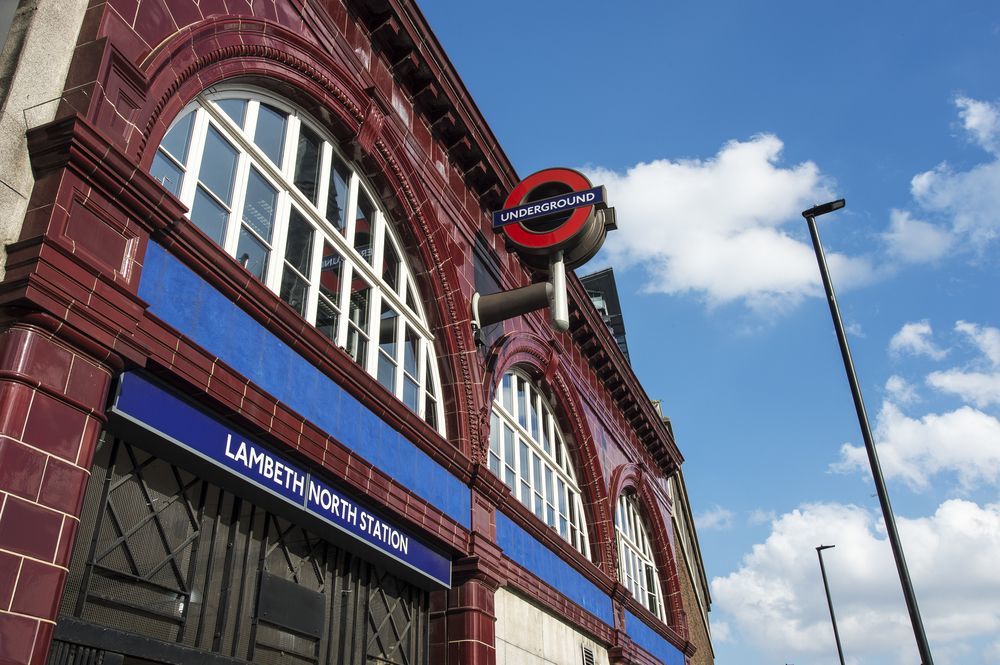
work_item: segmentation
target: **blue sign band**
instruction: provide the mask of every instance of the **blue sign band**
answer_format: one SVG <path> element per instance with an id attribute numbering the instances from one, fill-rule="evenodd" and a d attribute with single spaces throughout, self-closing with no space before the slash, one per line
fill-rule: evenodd
<path id="1" fill-rule="evenodd" d="M 493 228 L 497 229 L 512 223 L 521 223 L 586 206 L 604 202 L 604 188 L 600 186 L 585 190 L 572 192 L 558 196 L 533 202 L 510 208 L 500 210 L 493 213 Z"/>
<path id="2" fill-rule="evenodd" d="M 140 425 L 316 517 L 328 524 L 442 585 L 450 587 L 451 561 L 403 530 L 382 519 L 332 486 L 279 455 L 252 441 L 168 391 L 137 374 L 129 372 L 122 375 L 112 412 Z"/>

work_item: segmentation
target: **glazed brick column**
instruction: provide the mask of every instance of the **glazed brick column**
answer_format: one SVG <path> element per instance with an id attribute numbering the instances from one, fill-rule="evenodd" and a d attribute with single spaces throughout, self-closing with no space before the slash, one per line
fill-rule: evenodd
<path id="1" fill-rule="evenodd" d="M 442 665 L 496 665 L 495 630 L 495 594 L 500 584 L 495 577 L 485 572 L 480 558 L 474 555 L 453 564 L 453 585 L 450 590 L 433 593 L 431 597 L 431 608 L 430 662 Z"/>
<path id="2" fill-rule="evenodd" d="M 0 490 L 0 664 L 40 664 L 45 662 L 66 576 L 93 454 L 103 423 L 112 370 L 41 327 L 19 321 L 0 333 Z"/>

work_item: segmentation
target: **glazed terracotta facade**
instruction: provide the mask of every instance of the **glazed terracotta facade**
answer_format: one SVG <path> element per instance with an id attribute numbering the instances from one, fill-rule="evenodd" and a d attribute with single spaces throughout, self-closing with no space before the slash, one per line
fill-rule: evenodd
<path id="1" fill-rule="evenodd" d="M 711 646 L 691 642 L 665 480 L 679 468 L 683 457 L 578 281 L 571 277 L 571 330 L 553 333 L 542 311 L 493 327 L 478 345 L 470 321 L 470 299 L 485 277 L 497 289 L 517 288 L 538 280 L 491 230 L 489 214 L 519 179 L 414 4 L 407 0 L 111 0 L 92 3 L 85 15 L 55 121 L 29 130 L 27 141 L 35 182 L 18 241 L 10 246 L 0 296 L 4 323 L 0 346 L 0 663 L 46 663 L 95 450 L 117 379 L 125 372 L 145 372 L 291 457 L 338 480 L 453 559 L 452 589 L 430 595 L 429 664 L 495 664 L 494 593 L 505 586 L 605 645 L 611 663 L 658 663 L 657 648 L 685 659 Z M 157 147 L 177 114 L 202 91 L 222 83 L 253 85 L 303 108 L 336 138 L 377 193 L 403 244 L 433 330 L 448 437 L 438 434 L 187 220 L 185 207 L 147 173 Z M 320 372 L 453 478 L 468 492 L 468 516 L 442 509 L 354 450 L 352 443 L 325 430 L 172 323 L 141 294 L 165 262 L 188 271 Z M 517 365 L 550 395 L 564 432 L 570 437 L 587 515 L 591 562 L 536 518 L 486 466 L 491 406 L 500 377 Z M 667 621 L 659 621 L 618 582 L 613 506 L 626 489 L 638 494 L 655 548 Z M 605 598 L 610 611 L 602 618 L 505 551 L 499 531 L 528 537 Z"/>

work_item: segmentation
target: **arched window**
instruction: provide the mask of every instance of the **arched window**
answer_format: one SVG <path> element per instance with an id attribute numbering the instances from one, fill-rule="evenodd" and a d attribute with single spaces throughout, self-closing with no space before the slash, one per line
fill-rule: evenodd
<path id="1" fill-rule="evenodd" d="M 398 240 L 374 196 L 326 133 L 296 108 L 262 94 L 242 89 L 205 92 L 183 111 L 166 134 L 154 158 L 150 173 L 190 208 L 190 220 L 247 269 L 443 435 L 443 415 L 432 340 L 411 273 L 403 259 Z"/>
<path id="2" fill-rule="evenodd" d="M 491 415 L 489 467 L 535 515 L 589 559 L 590 550 L 581 494 L 569 450 L 552 408 L 527 376 L 513 369 L 504 375 L 496 393 Z"/>
<path id="3" fill-rule="evenodd" d="M 615 519 L 619 553 L 619 581 L 630 590 L 634 597 L 659 619 L 664 620 L 662 595 L 648 530 L 641 516 L 638 501 L 634 492 L 623 492 L 618 501 Z"/>

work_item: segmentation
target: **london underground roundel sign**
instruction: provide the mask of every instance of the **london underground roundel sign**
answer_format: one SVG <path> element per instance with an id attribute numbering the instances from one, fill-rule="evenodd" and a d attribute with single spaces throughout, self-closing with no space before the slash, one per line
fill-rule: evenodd
<path id="1" fill-rule="evenodd" d="M 519 251 L 527 262 L 543 267 L 548 264 L 548 257 L 562 250 L 567 267 L 574 268 L 586 262 L 601 248 L 607 231 L 615 228 L 613 209 L 607 207 L 605 190 L 603 186 L 594 187 L 583 174 L 569 168 L 549 168 L 537 172 L 527 177 L 514 187 L 504 204 L 504 208 L 493 213 L 494 230 L 503 232 L 512 246 Z"/>

